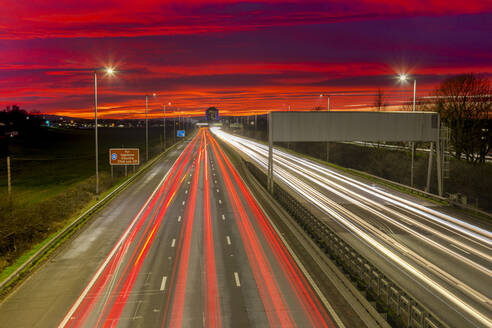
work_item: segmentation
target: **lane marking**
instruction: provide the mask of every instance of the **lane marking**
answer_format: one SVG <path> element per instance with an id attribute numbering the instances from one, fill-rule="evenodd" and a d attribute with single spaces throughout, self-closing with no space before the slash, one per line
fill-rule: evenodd
<path id="1" fill-rule="evenodd" d="M 188 181 L 188 186 L 190 183 L 190 181 Z"/>
<path id="2" fill-rule="evenodd" d="M 222 214 L 222 220 L 226 221 L 224 220 L 226 219 L 224 214 Z"/>
<path id="3" fill-rule="evenodd" d="M 181 222 L 182 217 L 180 215 L 178 218 L 178 222 Z"/>
<path id="4" fill-rule="evenodd" d="M 160 291 L 166 290 L 165 289 L 166 282 L 167 280 L 167 276 L 163 276 L 160 287 Z"/>
<path id="5" fill-rule="evenodd" d="M 175 247 L 176 238 L 175 240 L 175 238 L 172 240 L 171 247 Z"/>
<path id="6" fill-rule="evenodd" d="M 219 198 L 219 204 L 222 204 L 222 202 Z"/>
<path id="7" fill-rule="evenodd" d="M 217 184 L 217 180 L 216 180 L 213 182 Z"/>
<path id="8" fill-rule="evenodd" d="M 231 241 L 229 236 L 226 237 L 228 245 L 231 245 Z"/>
<path id="9" fill-rule="evenodd" d="M 185 201 L 184 202 L 183 200 L 182 205 L 185 205 Z"/>
<path id="10" fill-rule="evenodd" d="M 185 190 L 185 194 L 189 193 L 188 192 L 188 190 Z"/>
<path id="11" fill-rule="evenodd" d="M 240 287 L 241 286 L 238 273 L 236 272 L 234 272 L 235 282 L 237 287 Z"/>
<path id="12" fill-rule="evenodd" d="M 137 314 L 141 305 L 143 302 L 144 301 L 140 300 L 137 302 L 137 306 L 135 310 L 134 315 L 133 314 L 132 320 L 136 320 L 137 319 L 141 317 L 137 317 Z"/>
<path id="13" fill-rule="evenodd" d="M 219 192 L 219 189 L 216 189 L 217 193 Z"/>

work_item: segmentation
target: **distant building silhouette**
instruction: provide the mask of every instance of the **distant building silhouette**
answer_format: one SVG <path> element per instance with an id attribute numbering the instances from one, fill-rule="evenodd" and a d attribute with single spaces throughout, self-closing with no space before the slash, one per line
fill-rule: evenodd
<path id="1" fill-rule="evenodd" d="M 206 120 L 209 121 L 217 121 L 219 118 L 219 112 L 217 108 L 215 107 L 209 107 L 206 111 Z"/>

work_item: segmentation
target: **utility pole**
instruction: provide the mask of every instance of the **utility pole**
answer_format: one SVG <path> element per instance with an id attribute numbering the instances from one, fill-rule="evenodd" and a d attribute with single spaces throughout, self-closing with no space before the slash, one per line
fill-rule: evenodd
<path id="1" fill-rule="evenodd" d="M 8 199 L 9 205 L 12 209 L 12 200 L 11 181 L 11 163 L 10 156 L 7 156 L 7 170 L 8 188 Z"/>
<path id="2" fill-rule="evenodd" d="M 166 148 L 166 106 L 164 103 L 163 108 L 163 139 L 164 151 Z"/>
<path id="3" fill-rule="evenodd" d="M 145 112 L 146 130 L 146 162 L 148 162 L 148 97 L 146 94 L 145 101 Z"/>
<path id="4" fill-rule="evenodd" d="M 98 163 L 98 131 L 97 110 L 97 73 L 98 72 L 94 71 L 94 85 L 95 105 L 95 153 L 96 179 L 96 195 L 100 194 L 99 193 L 99 184 Z"/>

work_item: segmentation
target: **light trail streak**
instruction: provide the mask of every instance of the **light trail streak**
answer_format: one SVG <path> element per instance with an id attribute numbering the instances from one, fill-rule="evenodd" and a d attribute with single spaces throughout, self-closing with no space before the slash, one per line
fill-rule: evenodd
<path id="1" fill-rule="evenodd" d="M 187 281 L 189 260 L 193 224 L 195 215 L 195 207 L 201 163 L 204 137 L 203 129 L 200 129 L 199 133 L 200 137 L 200 144 L 198 154 L 196 160 L 196 167 L 193 173 L 193 180 L 189 195 L 189 200 L 185 211 L 184 232 L 179 254 L 180 257 L 176 283 L 173 300 L 173 308 L 170 319 L 170 327 L 183 327 L 183 315 L 184 301 Z M 165 325 L 165 320 L 163 320 L 162 325 Z"/>
<path id="2" fill-rule="evenodd" d="M 309 318 L 312 327 L 335 327 L 330 317 L 326 312 L 298 267 L 286 249 L 284 244 L 280 240 L 270 223 L 259 207 L 244 183 L 214 138 L 210 136 L 212 142 L 219 151 L 223 159 L 233 176 L 235 183 L 239 188 L 249 207 L 254 214 L 257 223 L 260 227 L 267 238 L 272 249 L 284 273 L 284 276 L 288 278 L 292 289 L 300 301 L 307 318 Z"/>
<path id="3" fill-rule="evenodd" d="M 217 279 L 215 255 L 213 240 L 212 220 L 210 206 L 210 189 L 208 163 L 207 139 L 205 139 L 205 145 L 203 150 L 204 156 L 204 236 L 205 282 L 205 327 L 221 327 L 220 306 Z"/>
<path id="4" fill-rule="evenodd" d="M 212 147 L 224 179 L 233 210 L 236 221 L 246 252 L 258 289 L 261 299 L 263 303 L 270 326 L 293 327 L 297 326 L 293 320 L 289 309 L 285 301 L 267 258 L 249 219 L 227 171 L 220 157 L 214 144 L 212 142 Z"/>
<path id="5" fill-rule="evenodd" d="M 328 190 L 340 196 L 343 195 L 326 184 L 317 180 L 313 175 L 302 171 L 297 163 L 306 163 L 307 161 L 296 158 L 292 160 L 294 156 L 275 150 L 275 175 L 303 197 L 337 220 L 337 222 L 356 235 L 359 239 L 416 278 L 428 286 L 452 304 L 475 320 L 487 326 L 491 326 L 492 322 L 489 316 L 481 312 L 460 298 L 420 270 L 389 249 L 370 235 L 366 231 L 372 231 L 372 235 L 382 239 L 394 248 L 398 249 L 404 254 L 423 262 L 428 266 L 429 262 L 394 240 L 386 237 L 384 233 L 368 224 L 364 221 L 326 197 L 321 193 L 280 167 L 280 164 Z M 413 212 L 424 216 L 436 224 L 443 224 L 448 229 L 461 233 L 477 242 L 481 240 L 486 246 L 490 244 L 489 232 L 442 213 L 428 209 L 422 206 L 378 190 L 366 188 L 363 184 L 352 179 L 347 179 L 348 183 L 359 189 L 389 201 L 398 206 L 403 207 Z M 266 146 L 237 137 L 216 129 L 211 129 L 217 136 L 250 157 L 262 167 L 267 168 Z M 486 296 L 479 293 L 455 279 L 443 270 L 431 263 L 430 267 L 443 278 L 443 277 L 482 302 L 490 305 L 490 301 Z M 346 183 L 345 179 L 342 175 L 334 174 L 329 170 L 324 169 L 325 173 L 329 174 Z M 362 204 L 344 194 L 344 199 L 348 199 L 360 206 Z M 370 210 L 381 217 L 381 213 Z M 365 229 L 359 228 L 352 220 Z M 309 162 L 309 167 L 317 166 Z M 456 258 L 463 259 L 461 255 Z M 368 205 L 364 209 L 369 210 Z M 407 227 L 405 231 L 411 231 Z M 482 268 L 487 272 L 488 268 Z M 480 255 L 489 256 L 484 253 Z M 428 242 L 431 240 L 422 239 Z M 457 254 L 447 250 L 453 254 Z"/>
<path id="6" fill-rule="evenodd" d="M 115 245 L 98 268 L 89 282 L 62 320 L 58 327 L 73 326 L 81 326 L 84 322 L 94 306 L 96 302 L 101 295 L 101 291 L 106 287 L 110 277 L 114 276 L 115 270 L 120 267 L 123 258 L 126 254 L 130 244 L 131 244 L 158 200 L 165 191 L 170 182 L 169 178 L 173 179 L 176 169 L 182 165 L 184 159 L 188 157 L 190 150 L 197 140 L 195 137 L 192 142 L 187 146 L 183 152 L 163 178 L 137 214 L 123 233 Z"/>

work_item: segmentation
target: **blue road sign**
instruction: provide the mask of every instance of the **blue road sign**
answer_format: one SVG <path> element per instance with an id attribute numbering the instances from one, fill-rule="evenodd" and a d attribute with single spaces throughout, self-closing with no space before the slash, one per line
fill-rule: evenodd
<path id="1" fill-rule="evenodd" d="M 185 130 L 177 130 L 177 137 L 185 137 Z"/>
<path id="2" fill-rule="evenodd" d="M 112 156 L 111 154 L 112 160 L 116 160 L 117 158 L 117 154 L 113 153 Z"/>

